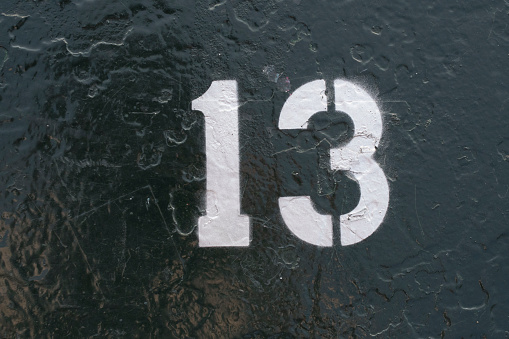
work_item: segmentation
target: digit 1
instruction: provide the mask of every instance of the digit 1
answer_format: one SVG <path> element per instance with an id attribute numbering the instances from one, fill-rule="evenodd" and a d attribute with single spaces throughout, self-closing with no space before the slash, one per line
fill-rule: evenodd
<path id="1" fill-rule="evenodd" d="M 201 111 L 205 118 L 206 162 L 206 215 L 199 218 L 198 223 L 198 231 L 199 247 L 249 246 L 250 240 L 249 216 L 240 214 L 240 186 L 238 112 L 238 105 L 237 82 L 233 80 L 222 80 L 220 81 L 213 81 L 208 90 L 200 97 L 192 101 L 192 109 Z"/>

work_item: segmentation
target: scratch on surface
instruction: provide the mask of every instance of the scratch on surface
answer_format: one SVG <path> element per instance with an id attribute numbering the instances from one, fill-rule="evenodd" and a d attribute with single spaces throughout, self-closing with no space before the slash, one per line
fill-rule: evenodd
<path id="1" fill-rule="evenodd" d="M 279 151 L 272 154 L 272 156 L 282 153 L 289 152 L 289 151 L 299 149 L 297 148 L 299 147 L 295 146 L 293 147 Z"/>
<path id="2" fill-rule="evenodd" d="M 303 148 L 300 146 L 296 146 L 286 149 L 281 150 L 271 154 L 272 156 L 290 151 L 295 150 L 299 153 L 305 153 L 316 149 L 324 142 L 328 143 L 330 148 L 332 148 L 330 141 L 325 138 L 323 138 L 314 145 L 309 148 Z"/>
<path id="3" fill-rule="evenodd" d="M 69 43 L 65 37 L 57 38 L 50 40 L 50 43 L 63 42 L 66 46 L 66 50 L 73 56 L 85 56 L 85 57 L 89 56 L 93 49 L 97 47 L 98 46 L 103 45 L 122 46 L 124 43 L 129 34 L 133 31 L 133 27 L 130 27 L 126 32 L 120 42 L 114 42 L 100 41 L 91 45 L 89 48 L 82 51 L 72 51 L 69 47 Z"/>
<path id="4" fill-rule="evenodd" d="M 243 187 L 240 199 L 242 201 L 245 191 L 246 188 L 249 181 L 249 176 L 245 181 L 244 187 Z"/>
<path id="5" fill-rule="evenodd" d="M 493 10 L 493 15 L 489 33 L 487 39 L 489 39 L 490 38 L 493 31 L 494 24 L 495 22 L 495 18 L 498 11 L 499 10 L 495 10 L 494 12 Z"/>
<path id="6" fill-rule="evenodd" d="M 90 272 L 93 276 L 96 282 L 100 281 L 100 280 L 95 273 L 90 264 L 88 260 L 88 258 L 80 243 L 79 239 L 76 234 L 73 227 L 70 222 L 68 223 L 67 223 L 77 244 L 79 249 L 86 264 Z M 101 294 L 104 296 L 104 293 L 101 288 L 99 283 L 96 284 L 96 285 Z"/>
<path id="7" fill-rule="evenodd" d="M 2 12 L 1 15 L 7 17 L 14 17 L 23 19 L 26 18 L 31 17 L 28 15 L 22 15 L 14 13 L 13 14 L 7 13 Z"/>
<path id="8" fill-rule="evenodd" d="M 374 334 L 369 331 L 367 331 L 371 337 L 378 337 L 392 328 L 396 328 L 400 326 L 402 323 L 402 322 L 395 324 L 394 325 L 391 321 L 387 327 L 379 332 L 375 333 Z"/>
<path id="9" fill-rule="evenodd" d="M 79 218 L 90 214 L 93 213 L 99 209 L 108 205 L 111 204 L 112 201 L 116 201 L 121 199 L 132 194 L 144 189 L 150 188 L 150 186 L 148 185 L 139 188 L 126 194 L 120 196 L 115 199 L 111 200 L 109 200 L 106 202 L 89 210 L 82 213 L 76 216 L 75 219 L 77 219 Z"/>
<path id="10" fill-rule="evenodd" d="M 151 193 L 154 200 L 154 202 L 157 208 L 162 219 L 166 229 L 169 235 L 170 241 L 171 239 L 172 244 L 176 251 L 179 259 L 182 265 L 182 269 L 185 270 L 185 265 L 183 260 L 180 254 L 180 251 L 177 246 L 173 238 L 173 232 L 171 232 L 166 221 L 158 203 L 152 189 L 150 185 L 145 186 L 148 187 Z M 183 281 L 183 276 L 181 278 Z"/>
<path id="11" fill-rule="evenodd" d="M 418 216 L 417 204 L 416 189 L 416 185 L 414 185 L 414 204 L 416 216 L 421 230 L 422 235 L 424 235 L 424 233 L 421 222 L 420 221 L 419 214 Z"/>
<path id="12" fill-rule="evenodd" d="M 172 244 L 176 251 L 183 270 L 185 269 L 185 265 L 178 248 L 173 238 L 173 233 L 170 229 L 158 204 L 151 186 L 150 185 L 146 185 L 114 199 L 106 202 L 80 214 L 74 217 L 75 224 L 79 218 L 84 217 L 86 218 L 83 222 L 92 214 L 101 208 L 110 205 L 111 203 L 119 200 L 142 190 L 147 189 L 151 192 L 152 197 L 162 219 L 163 224 L 169 235 Z M 93 274 L 95 279 L 98 281 L 100 280 L 94 273 L 90 264 L 87 256 L 82 247 L 73 227 L 72 227 L 69 222 L 69 226 L 76 241 L 77 241 L 78 247 L 91 273 Z M 129 257 L 125 263 L 126 265 L 130 258 L 130 252 Z M 103 291 L 100 292 L 104 295 Z M 99 284 L 98 286 L 99 290 L 100 288 Z"/>

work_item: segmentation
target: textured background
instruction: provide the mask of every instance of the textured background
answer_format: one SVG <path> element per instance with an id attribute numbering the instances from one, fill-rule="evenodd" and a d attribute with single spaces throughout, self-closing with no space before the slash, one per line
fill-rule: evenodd
<path id="1" fill-rule="evenodd" d="M 279 338 L 294 337 L 509 338 L 509 221 L 509 96 L 509 1 L 456 2 L 263 0 L 241 1 L 86 0 L 24 1 L 6 0 L 0 7 L 0 337 L 210 337 Z M 283 224 L 277 208 L 278 196 L 309 194 L 322 212 L 342 214 L 353 208 L 359 199 L 358 185 L 342 173 L 330 173 L 323 138 L 333 143 L 347 142 L 352 134 L 350 121 L 334 111 L 316 114 L 310 131 L 282 133 L 276 129 L 280 109 L 292 91 L 310 80 L 344 78 L 362 85 L 376 97 L 384 116 L 384 136 L 375 156 L 388 177 L 391 193 L 389 210 L 381 227 L 367 240 L 349 247 L 318 248 L 301 242 Z M 195 230 L 198 217 L 204 213 L 205 167 L 203 115 L 190 110 L 191 101 L 205 92 L 213 80 L 235 79 L 239 82 L 242 211 L 252 217 L 252 242 L 249 248 L 199 248 Z M 271 82 L 262 69 L 269 65 L 292 85 Z"/>

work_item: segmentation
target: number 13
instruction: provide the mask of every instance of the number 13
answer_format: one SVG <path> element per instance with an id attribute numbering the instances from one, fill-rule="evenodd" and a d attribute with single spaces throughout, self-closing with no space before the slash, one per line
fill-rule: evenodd
<path id="1" fill-rule="evenodd" d="M 237 82 L 233 80 L 213 81 L 204 95 L 192 101 L 192 109 L 202 111 L 205 117 L 207 186 L 206 201 L 206 215 L 199 218 L 198 223 L 199 247 L 249 246 L 250 240 L 249 216 L 240 214 L 240 182 L 238 126 L 238 103 Z M 352 140 L 344 147 L 330 149 L 331 170 L 348 171 L 359 183 L 361 194 L 359 203 L 350 213 L 340 216 L 341 243 L 343 246 L 355 244 L 369 237 L 381 224 L 387 211 L 389 200 L 389 188 L 385 175 L 373 157 L 382 134 L 382 117 L 377 105 L 371 96 L 359 86 L 345 80 L 337 79 L 334 84 L 336 110 L 344 112 L 352 118 L 355 130 Z M 279 208 L 285 223 L 296 236 L 309 243 L 320 246 L 333 246 L 332 216 L 317 213 L 309 196 L 279 197 Z M 327 102 L 323 95 L 326 86 L 324 80 L 316 80 L 307 83 L 296 90 L 283 106 L 279 120 L 279 129 L 306 129 L 309 118 L 316 113 L 327 110 Z"/>

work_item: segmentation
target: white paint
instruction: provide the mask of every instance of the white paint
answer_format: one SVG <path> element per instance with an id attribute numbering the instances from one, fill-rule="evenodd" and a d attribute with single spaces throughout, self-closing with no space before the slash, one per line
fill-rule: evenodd
<path id="1" fill-rule="evenodd" d="M 333 246 L 333 237 L 332 216 L 320 214 L 315 211 L 309 196 L 295 196 L 293 197 L 279 197 L 279 208 L 284 221 L 290 230 L 299 238 L 311 244 L 319 246 Z"/>
<path id="2" fill-rule="evenodd" d="M 199 247 L 249 246 L 250 240 L 250 234 L 249 217 L 240 213 L 240 188 L 238 110 L 237 82 L 233 80 L 213 81 L 210 88 L 200 97 L 192 101 L 192 109 L 202 111 L 205 117 L 205 122 L 207 187 L 206 200 L 206 215 L 198 219 L 198 229 Z"/>
<path id="3" fill-rule="evenodd" d="M 300 196 L 298 197 L 283 197 L 278 200 L 280 212 L 287 227 L 299 238 L 309 243 L 320 246 L 332 246 L 333 230 L 331 216 L 319 214 L 314 208 L 310 196 Z M 308 125 L 308 121 L 311 116 L 321 111 L 327 111 L 327 99 L 325 93 L 326 85 L 324 80 L 316 80 L 307 83 L 297 89 L 288 99 L 285 103 L 282 109 L 278 125 L 280 129 L 306 129 Z"/>
<path id="4" fill-rule="evenodd" d="M 206 93 L 192 102 L 192 108 L 203 112 L 205 117 L 206 133 L 206 158 L 207 178 L 206 215 L 199 218 L 198 226 L 199 247 L 236 246 L 249 246 L 250 240 L 249 217 L 240 213 L 240 185 L 237 81 L 232 80 L 213 81 Z M 382 117 L 377 105 L 371 96 L 360 87 L 347 81 L 337 79 L 334 83 L 336 110 L 344 112 L 352 118 L 355 130 L 352 140 L 344 147 L 330 149 L 331 169 L 346 171 L 359 183 L 361 194 L 360 201 L 353 211 L 340 217 L 341 244 L 345 246 L 355 244 L 369 237 L 381 224 L 387 211 L 389 200 L 389 188 L 385 175 L 373 157 L 382 134 Z M 319 246 L 333 246 L 333 228 L 331 216 L 318 213 L 314 208 L 310 196 L 279 197 L 279 208 L 284 221 L 290 230 L 299 238 L 311 244 Z M 327 101 L 324 80 L 314 80 L 298 88 L 286 102 L 282 109 L 278 125 L 280 129 L 306 129 L 310 118 L 316 113 L 327 110 Z"/>
<path id="5" fill-rule="evenodd" d="M 341 244 L 345 246 L 355 244 L 369 237 L 381 224 L 387 211 L 389 200 L 389 188 L 385 175 L 373 157 L 382 134 L 382 119 L 381 114 L 376 103 L 370 95 L 360 87 L 350 82 L 338 79 L 334 83 L 336 110 L 347 114 L 353 119 L 355 131 L 353 138 L 346 146 L 330 149 L 331 169 L 348 171 L 359 184 L 361 193 L 360 201 L 353 211 L 340 217 Z M 332 246 L 333 230 L 331 217 L 317 213 L 312 204 L 309 196 L 279 198 L 279 206 L 283 219 L 290 230 L 301 239 L 309 243 L 321 246 Z M 302 86 L 294 92 L 284 105 L 280 116 L 279 129 L 306 129 L 310 117 L 318 112 L 327 110 L 327 101 L 325 95 L 325 80 L 316 80 Z"/>
<path id="6" fill-rule="evenodd" d="M 280 116 L 278 126 L 280 130 L 289 129 L 306 129 L 308 125 L 308 121 L 311 116 L 321 111 L 327 111 L 327 98 L 325 92 L 326 86 L 324 80 L 316 80 L 307 83 L 298 88 L 287 100 L 283 106 Z"/>
<path id="7" fill-rule="evenodd" d="M 381 114 L 376 103 L 368 93 L 360 87 L 344 80 L 336 79 L 334 83 L 335 95 L 335 106 L 337 111 L 343 111 L 352 118 L 355 130 L 353 138 L 346 146 L 330 150 L 331 169 L 349 171 L 359 183 L 361 195 L 359 203 L 352 212 L 340 216 L 341 244 L 345 246 L 355 244 L 369 237 L 381 224 L 387 211 L 389 200 L 389 188 L 385 175 L 373 157 L 382 134 L 382 119 Z"/>

